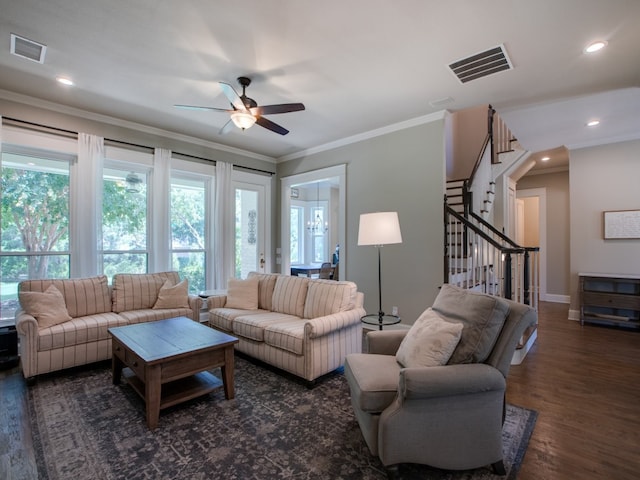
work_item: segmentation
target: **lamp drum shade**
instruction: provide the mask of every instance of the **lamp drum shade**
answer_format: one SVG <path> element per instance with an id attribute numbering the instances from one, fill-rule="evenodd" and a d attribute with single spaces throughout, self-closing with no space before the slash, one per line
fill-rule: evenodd
<path id="1" fill-rule="evenodd" d="M 402 243 L 402 239 L 397 212 L 375 212 L 360 215 L 358 239 L 358 245 L 384 245 Z"/>

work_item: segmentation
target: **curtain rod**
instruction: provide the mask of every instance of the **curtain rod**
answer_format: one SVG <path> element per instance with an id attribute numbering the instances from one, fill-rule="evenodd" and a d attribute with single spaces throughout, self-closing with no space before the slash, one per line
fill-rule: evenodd
<path id="1" fill-rule="evenodd" d="M 74 131 L 23 120 L 10 117 L 2 116 L 3 123 L 5 120 L 11 123 L 18 124 L 54 132 L 57 134 L 63 134 L 63 136 L 77 138 L 79 132 Z M 153 150 L 153 147 L 115 139 L 104 138 L 104 142 L 110 142 L 144 149 Z M 241 169 L 270 175 L 271 176 L 275 174 L 275 172 L 234 164 L 233 169 Z M 174 151 L 172 149 L 172 153 L 189 158 L 210 162 L 216 165 L 216 160 L 206 158 Z"/>

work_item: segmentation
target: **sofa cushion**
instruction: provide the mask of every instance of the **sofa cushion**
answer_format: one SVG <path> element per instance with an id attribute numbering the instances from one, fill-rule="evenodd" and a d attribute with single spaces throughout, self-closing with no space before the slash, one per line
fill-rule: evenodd
<path id="1" fill-rule="evenodd" d="M 265 340 L 265 329 L 273 325 L 284 322 L 296 321 L 303 323 L 305 322 L 294 316 L 273 312 L 266 312 L 264 313 L 253 313 L 236 317 L 232 325 L 232 332 L 237 335 L 246 338 L 261 342 Z"/>
<path id="2" fill-rule="evenodd" d="M 308 288 L 309 278 L 305 277 L 301 277 L 284 275 L 280 275 L 276 280 L 273 294 L 272 305 L 272 310 L 276 312 L 292 315 L 302 318 L 304 315 L 304 306 Z"/>
<path id="3" fill-rule="evenodd" d="M 250 272 L 247 278 L 256 277 L 259 279 L 258 294 L 258 308 L 271 311 L 272 309 L 272 305 L 273 293 L 276 281 L 280 274 L 266 274 L 255 272 Z"/>
<path id="4" fill-rule="evenodd" d="M 116 274 L 113 278 L 113 306 L 112 310 L 117 313 L 133 310 L 142 309 L 151 309 L 156 301 L 160 290 L 167 280 L 170 280 L 172 285 L 178 284 L 179 280 L 178 272 L 161 272 L 163 273 L 145 274 Z"/>
<path id="5" fill-rule="evenodd" d="M 259 281 L 258 277 L 250 277 L 244 280 L 238 279 L 229 279 L 227 286 L 227 292 L 225 308 L 234 308 L 246 310 L 258 310 L 258 291 Z"/>
<path id="6" fill-rule="evenodd" d="M 475 292 L 448 284 L 443 284 L 432 306 L 433 310 L 449 321 L 463 323 L 461 339 L 447 364 L 472 363 L 484 362 L 489 356 L 509 312 L 509 306 L 504 300 L 494 296 Z"/>
<path id="7" fill-rule="evenodd" d="M 266 344 L 299 355 L 303 355 L 305 321 L 297 318 L 289 321 L 284 321 L 269 325 L 265 328 L 264 335 L 264 340 Z"/>
<path id="8" fill-rule="evenodd" d="M 463 327 L 462 323 L 446 321 L 429 307 L 415 322 L 405 336 L 400 345 L 396 354 L 396 360 L 404 367 L 427 367 L 445 365 L 449 360 L 461 337 Z"/>
<path id="9" fill-rule="evenodd" d="M 383 355 L 355 353 L 346 356 L 345 363 L 345 375 L 351 388 L 352 402 L 359 410 L 371 413 L 379 413 L 386 409 L 395 399 L 398 389 L 401 367 L 393 355 Z"/>
<path id="10" fill-rule="evenodd" d="M 233 329 L 233 323 L 236 318 L 241 316 L 265 313 L 270 313 L 265 310 L 247 310 L 223 308 L 214 308 L 209 311 L 209 326 L 220 329 L 224 331 L 231 332 Z"/>
<path id="11" fill-rule="evenodd" d="M 19 291 L 29 291 L 44 292 L 50 285 L 54 285 L 63 295 L 65 304 L 69 315 L 74 318 L 100 313 L 111 312 L 111 297 L 106 275 L 99 276 L 77 279 L 52 279 L 30 280 L 24 281 L 19 284 Z"/>
<path id="12" fill-rule="evenodd" d="M 186 278 L 174 286 L 169 279 L 166 281 L 158 292 L 158 297 L 152 309 L 190 308 L 188 300 L 188 281 Z"/>
<path id="13" fill-rule="evenodd" d="M 355 283 L 346 281 L 316 280 L 309 281 L 307 294 L 304 306 L 304 318 L 311 319 L 328 315 L 351 309 L 355 304 L 355 300 L 357 291 L 357 287 Z"/>
<path id="14" fill-rule="evenodd" d="M 63 323 L 38 330 L 38 351 L 45 351 L 67 347 L 109 339 L 108 328 L 125 325 L 128 324 L 127 320 L 118 314 L 109 312 L 87 316 L 79 317 Z"/>
<path id="15" fill-rule="evenodd" d="M 141 309 L 122 312 L 119 315 L 127 320 L 128 324 L 140 323 L 178 317 L 187 317 L 192 319 L 191 317 L 194 311 L 189 308 L 175 308 L 171 309 Z"/>
<path id="16" fill-rule="evenodd" d="M 27 291 L 19 293 L 19 302 L 23 309 L 37 320 L 39 329 L 46 328 L 71 320 L 72 318 L 68 313 L 62 293 L 52 284 L 43 292 L 35 292 Z"/>

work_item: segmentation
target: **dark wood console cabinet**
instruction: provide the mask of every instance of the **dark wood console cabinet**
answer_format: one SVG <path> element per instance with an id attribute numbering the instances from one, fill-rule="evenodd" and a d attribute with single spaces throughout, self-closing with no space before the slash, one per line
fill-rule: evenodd
<path id="1" fill-rule="evenodd" d="M 640 328 L 640 276 L 628 275 L 618 275 L 579 273 L 580 304 L 580 320 L 582 325 L 588 322 L 630 328 Z"/>

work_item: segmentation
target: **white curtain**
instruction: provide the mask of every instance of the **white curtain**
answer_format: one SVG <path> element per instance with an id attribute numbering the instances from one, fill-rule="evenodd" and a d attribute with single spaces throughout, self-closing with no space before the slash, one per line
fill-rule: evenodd
<path id="1" fill-rule="evenodd" d="M 104 138 L 84 133 L 78 133 L 78 156 L 71 180 L 72 198 L 77 199 L 72 202 L 71 211 L 70 238 L 72 242 L 71 249 L 71 277 L 85 277 L 97 275 L 100 270 L 99 266 L 98 251 L 102 249 L 101 229 L 102 211 L 102 177 L 104 157 Z"/>
<path id="2" fill-rule="evenodd" d="M 171 150 L 156 148 L 154 152 L 154 161 L 151 196 L 150 201 L 152 217 L 151 232 L 151 238 L 148 239 L 150 250 L 153 254 L 149 261 L 149 272 L 159 272 L 172 270 L 171 247 L 170 206 L 171 171 Z"/>
<path id="3" fill-rule="evenodd" d="M 235 212 L 234 191 L 232 183 L 232 175 L 233 165 L 229 163 L 216 161 L 216 181 L 214 211 L 214 289 L 226 289 L 228 280 L 235 276 Z"/>

